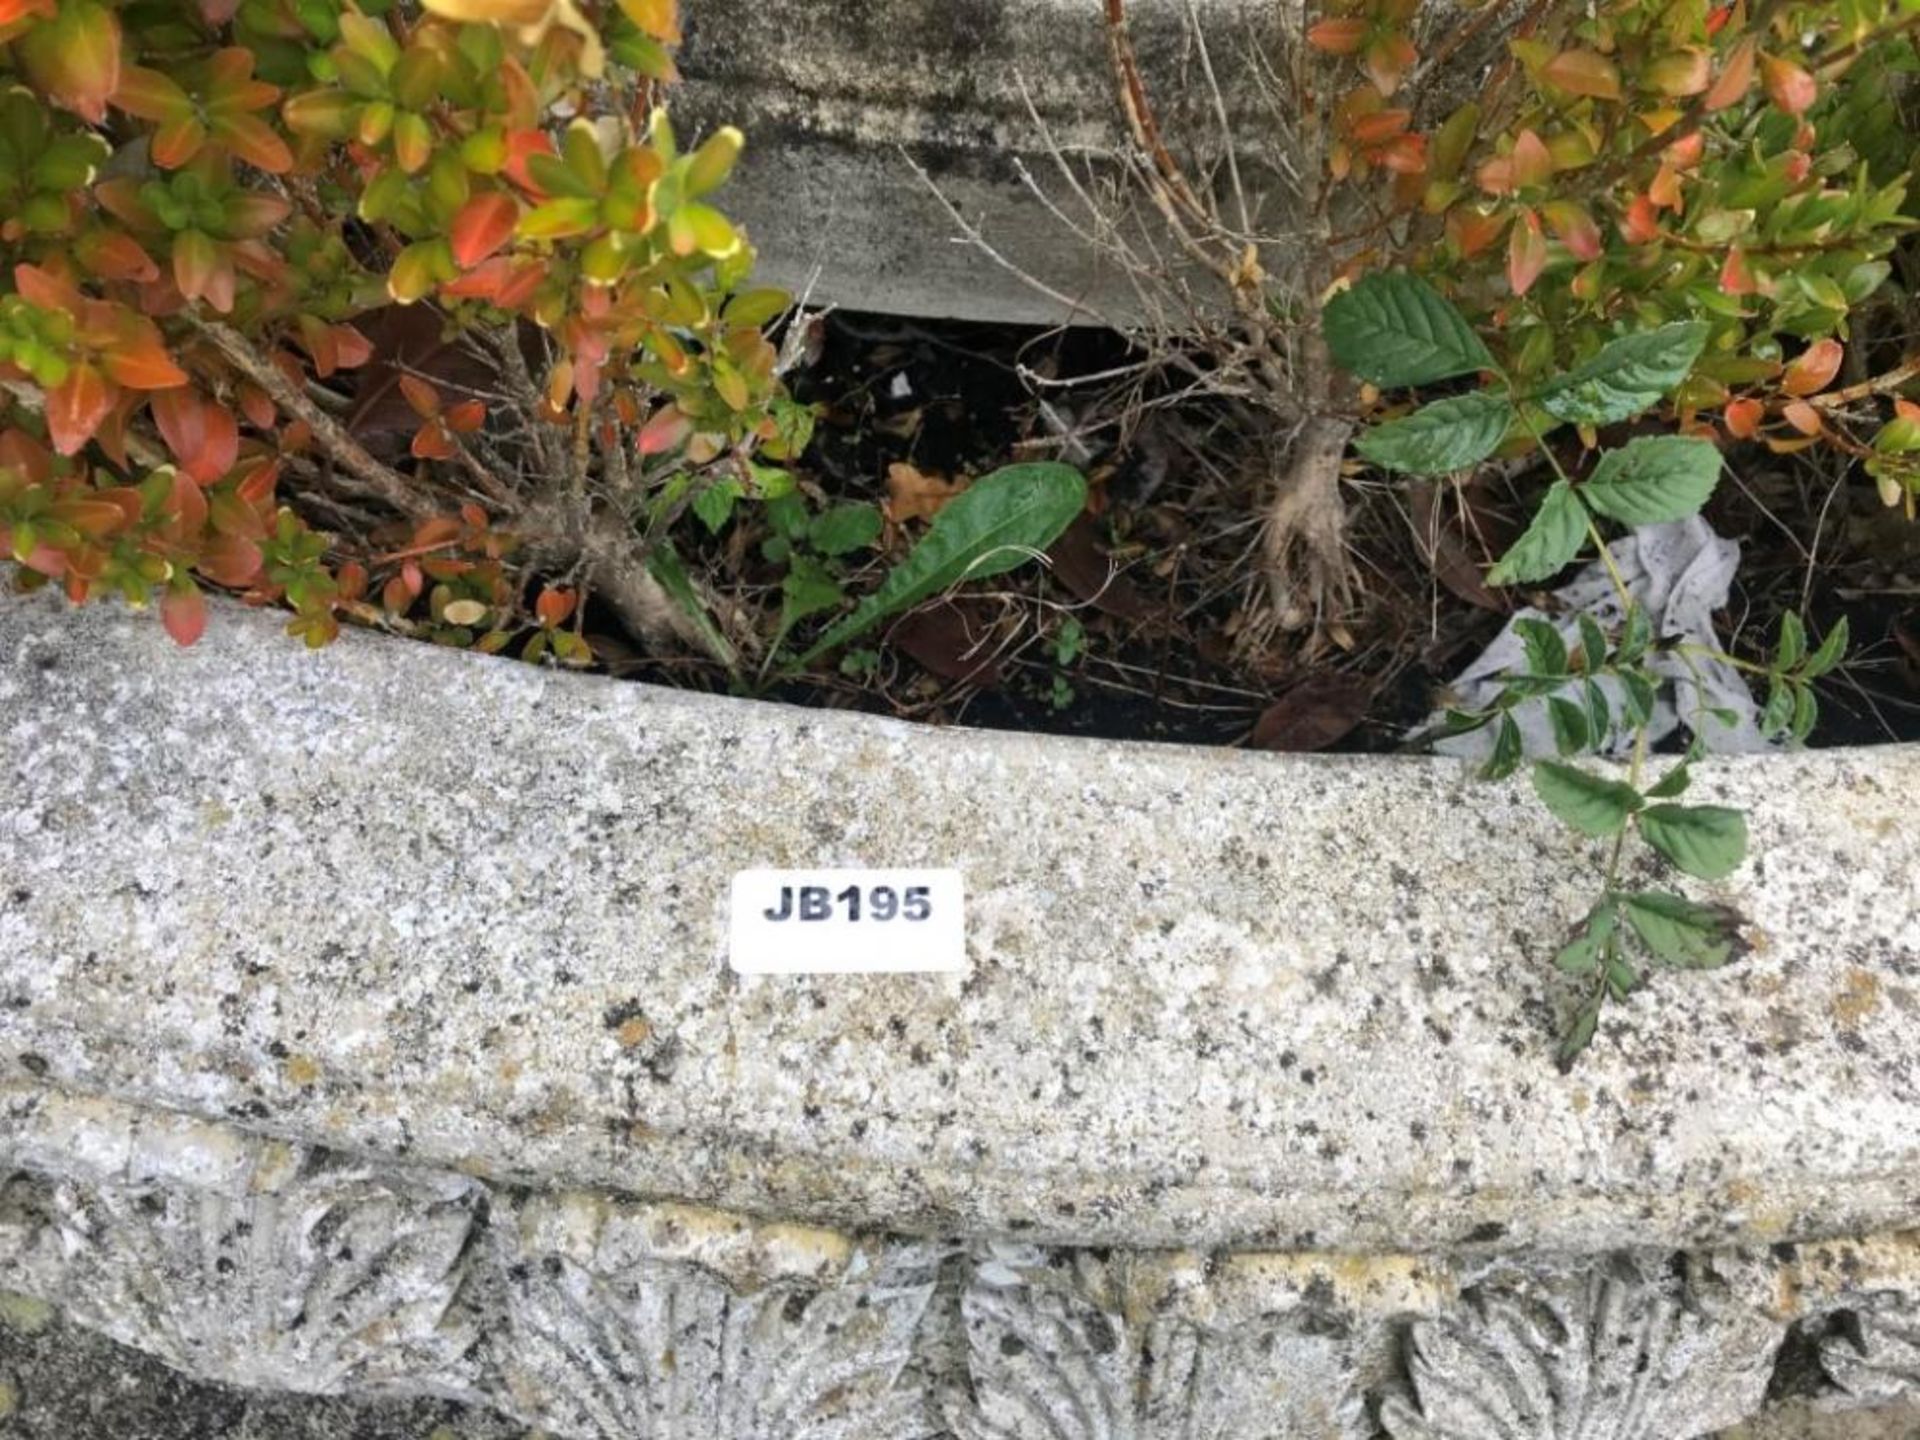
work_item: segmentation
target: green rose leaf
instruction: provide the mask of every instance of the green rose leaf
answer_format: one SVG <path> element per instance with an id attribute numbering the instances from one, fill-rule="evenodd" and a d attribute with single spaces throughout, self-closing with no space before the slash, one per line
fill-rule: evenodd
<path id="1" fill-rule="evenodd" d="M 1642 803 L 1640 795 L 1632 786 L 1600 777 L 1577 767 L 1553 761 L 1537 761 L 1533 767 L 1533 783 L 1537 794 L 1555 816 L 1584 835 L 1600 839 L 1619 833 L 1629 817 Z"/>
<path id="2" fill-rule="evenodd" d="M 1543 409 L 1560 421 L 1593 425 L 1610 424 L 1630 418 L 1653 406 L 1685 381 L 1705 344 L 1710 328 L 1705 322 L 1679 322 L 1609 341 L 1593 358 L 1546 386 L 1534 399 Z"/>
<path id="3" fill-rule="evenodd" d="M 1372 427 L 1355 445 L 1361 456 L 1383 469 L 1419 475 L 1441 475 L 1472 465 L 1493 452 L 1503 442 L 1514 414 L 1506 395 L 1495 392 L 1479 392 L 1440 399 L 1405 417 Z"/>
<path id="4" fill-rule="evenodd" d="M 1577 496 L 1564 481 L 1557 481 L 1549 488 L 1537 513 L 1525 531 L 1486 575 L 1489 584 L 1504 585 L 1544 580 L 1561 570 L 1576 557 L 1587 535 L 1587 515 Z"/>
<path id="5" fill-rule="evenodd" d="M 1718 449 L 1708 441 L 1691 437 L 1657 436 L 1636 438 L 1623 447 L 1606 453 L 1579 494 L 1597 512 L 1631 526 L 1685 519 L 1699 511 L 1714 489 L 1723 463 Z"/>
<path id="6" fill-rule="evenodd" d="M 1322 313 L 1322 332 L 1335 362 L 1358 377 L 1383 387 L 1411 387 L 1495 367 L 1493 358 L 1456 308 L 1423 279 L 1402 270 L 1367 275 L 1329 300 Z"/>
<path id="7" fill-rule="evenodd" d="M 1738 938 L 1739 915 L 1727 907 L 1700 903 L 1666 892 L 1642 892 L 1620 896 L 1620 906 L 1630 925 L 1657 961 L 1674 968 L 1709 969 L 1725 965 L 1744 949 Z"/>
<path id="8" fill-rule="evenodd" d="M 1647 808 L 1639 816 L 1641 831 L 1646 840 L 1684 872 L 1708 880 L 1718 880 L 1731 873 L 1745 857 L 1749 837 L 1744 813 L 1724 806 L 1661 804 Z"/>

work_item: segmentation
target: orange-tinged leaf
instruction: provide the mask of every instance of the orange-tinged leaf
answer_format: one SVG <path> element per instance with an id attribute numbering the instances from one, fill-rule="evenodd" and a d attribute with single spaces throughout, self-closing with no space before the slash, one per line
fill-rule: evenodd
<path id="1" fill-rule="evenodd" d="M 293 155 L 286 142 L 256 115 L 242 112 L 214 115 L 209 126 L 212 137 L 222 143 L 239 159 L 267 173 L 283 174 L 293 168 Z"/>
<path id="2" fill-rule="evenodd" d="M 433 419 L 441 413 L 441 402 L 437 389 L 428 381 L 416 375 L 404 373 L 398 377 L 398 384 L 404 398 L 415 413 L 424 419 Z"/>
<path id="3" fill-rule="evenodd" d="M 1672 209 L 1679 212 L 1683 205 L 1683 194 L 1677 173 L 1668 166 L 1662 165 L 1648 186 L 1647 197 L 1656 209 Z"/>
<path id="4" fill-rule="evenodd" d="M 1639 80 L 1643 87 L 1668 98 L 1688 97 L 1705 91 L 1711 82 L 1711 54 L 1705 48 L 1692 48 L 1660 56 L 1640 69 Z"/>
<path id="5" fill-rule="evenodd" d="M 204 545 L 195 566 L 199 573 L 218 584 L 237 589 L 250 585 L 258 578 L 263 566 L 263 553 L 255 541 L 243 535 L 223 533 L 215 536 Z"/>
<path id="6" fill-rule="evenodd" d="M 1817 341 L 1787 366 L 1779 386 L 1785 393 L 1795 396 L 1810 396 L 1824 390 L 1837 375 L 1844 357 L 1844 347 L 1835 339 L 1828 338 Z"/>
<path id="7" fill-rule="evenodd" d="M 520 214 L 518 202 L 509 193 L 495 190 L 473 195 L 456 216 L 450 229 L 449 237 L 455 262 L 463 270 L 469 270 L 491 256 L 512 237 Z"/>
<path id="8" fill-rule="evenodd" d="M 1704 155 L 1705 147 L 1705 137 L 1703 132 L 1696 130 L 1669 143 L 1662 152 L 1664 164 L 1677 171 L 1686 171 L 1699 164 Z"/>
<path id="9" fill-rule="evenodd" d="M 1822 432 L 1823 424 L 1819 412 L 1804 399 L 1797 399 L 1787 402 L 1782 408 L 1782 415 L 1793 428 L 1808 436 L 1816 436 Z"/>
<path id="10" fill-rule="evenodd" d="M 1417 58 L 1417 52 L 1411 41 L 1402 33 L 1388 33 L 1377 36 L 1366 48 L 1363 59 L 1364 67 L 1376 88 L 1384 95 L 1391 95 L 1397 90 L 1402 79 Z"/>
<path id="11" fill-rule="evenodd" d="M 1359 117 L 1352 122 L 1349 134 L 1356 143 L 1366 146 L 1381 144 L 1405 132 L 1411 121 L 1411 111 L 1404 109 L 1387 109 Z"/>
<path id="12" fill-rule="evenodd" d="M 471 433 L 479 429 L 485 419 L 486 407 L 483 401 L 476 399 L 469 399 L 457 403 L 447 409 L 442 418 L 449 430 L 457 434 Z"/>
<path id="13" fill-rule="evenodd" d="M 189 229 L 175 234 L 172 250 L 173 278 L 182 295 L 188 299 L 203 299 L 217 312 L 228 313 L 233 305 L 235 277 L 231 262 L 217 244 L 201 230 Z"/>
<path id="14" fill-rule="evenodd" d="M 1481 252 L 1498 239 L 1508 223 L 1509 217 L 1504 211 L 1484 213 L 1467 206 L 1456 206 L 1447 213 L 1446 228 L 1448 237 L 1463 258 L 1469 258 Z"/>
<path id="15" fill-rule="evenodd" d="M 1720 287 L 1725 294 L 1741 296 L 1757 293 L 1759 288 L 1748 264 L 1744 250 L 1735 244 L 1729 250 L 1720 274 Z"/>
<path id="16" fill-rule="evenodd" d="M 12 42 L 15 55 L 30 81 L 56 104 L 95 124 L 104 122 L 108 101 L 119 88 L 121 76 L 121 29 L 116 14 L 97 0 L 62 0 L 55 16 L 32 27 Z"/>
<path id="17" fill-rule="evenodd" d="M 103 279 L 144 283 L 158 277 L 158 267 L 149 255 L 131 237 L 117 231 L 97 228 L 85 233 L 74 242 L 74 258 L 90 273 Z"/>
<path id="18" fill-rule="evenodd" d="M 458 453 L 458 449 L 443 423 L 438 418 L 427 421 L 419 427 L 409 447 L 415 458 L 445 460 L 454 458 Z"/>
<path id="19" fill-rule="evenodd" d="M 1762 57 L 1761 64 L 1764 89 L 1773 103 L 1788 114 L 1798 117 L 1813 105 L 1818 95 L 1818 83 L 1808 71 L 1792 61 L 1772 56 Z"/>
<path id="20" fill-rule="evenodd" d="M 67 456 L 77 454 L 86 444 L 112 409 L 117 397 L 114 387 L 93 364 L 82 362 L 73 365 L 65 381 L 47 392 L 45 399 L 45 417 L 49 437 L 57 453 Z"/>
<path id="21" fill-rule="evenodd" d="M 1531 208 L 1520 211 L 1509 235 L 1508 278 L 1515 296 L 1523 296 L 1537 280 L 1548 259 L 1548 249 L 1538 216 Z"/>
<path id="22" fill-rule="evenodd" d="M 1755 37 L 1749 36 L 1739 41 L 1728 55 L 1719 75 L 1705 93 L 1701 106 L 1708 114 L 1727 108 L 1744 100 L 1752 85 L 1755 71 L 1758 41 Z"/>
<path id="23" fill-rule="evenodd" d="M 1725 422 L 1729 434 L 1740 439 L 1750 439 L 1757 434 L 1765 418 L 1766 406 L 1760 400 L 1750 397 L 1744 397 L 1730 402 L 1725 408 Z"/>
<path id="24" fill-rule="evenodd" d="M 644 34 L 664 45 L 678 45 L 681 38 L 677 0 L 618 0 L 622 10 Z"/>
<path id="25" fill-rule="evenodd" d="M 1572 94 L 1584 97 L 1609 100 L 1621 99 L 1622 91 L 1619 71 L 1613 62 L 1597 52 L 1589 49 L 1577 48 L 1561 52 L 1542 68 L 1541 74 L 1549 83 Z"/>
<path id="26" fill-rule="evenodd" d="M 160 333 L 150 321 L 140 319 L 111 348 L 100 356 L 100 365 L 107 378 L 115 384 L 134 390 L 160 390 L 186 384 L 189 377 L 169 356 Z"/>
<path id="27" fill-rule="evenodd" d="M 1603 249 L 1603 242 L 1597 224 L 1583 207 L 1571 201 L 1550 201 L 1541 206 L 1541 213 L 1548 227 L 1574 257 L 1584 263 L 1599 257 Z"/>
<path id="28" fill-rule="evenodd" d="M 423 0 L 424 8 L 444 18 L 465 23 L 490 23 L 518 27 L 533 26 L 542 21 L 555 6 L 556 0 Z"/>
<path id="29" fill-rule="evenodd" d="M 1483 162 L 1476 171 L 1476 183 L 1486 192 L 1493 195 L 1509 194 L 1514 188 L 1512 160 L 1510 156 L 1493 156 Z"/>
<path id="30" fill-rule="evenodd" d="M 236 418 L 223 406 L 206 398 L 190 386 L 155 392 L 151 398 L 152 412 L 157 426 L 184 473 L 201 485 L 211 484 L 226 474 L 236 464 L 239 438 Z"/>
<path id="31" fill-rule="evenodd" d="M 1510 158 L 1512 167 L 1512 183 L 1517 190 L 1544 185 L 1550 180 L 1553 172 L 1553 160 L 1550 152 L 1536 132 L 1529 128 L 1522 130 L 1516 138 Z"/>
<path id="32" fill-rule="evenodd" d="M 207 138 L 206 128 L 195 114 L 190 112 L 164 122 L 151 138 L 150 153 L 155 163 L 164 168 L 179 168 L 193 159 L 203 147 Z"/>
<path id="33" fill-rule="evenodd" d="M 1372 24 L 1367 19 L 1359 17 L 1324 18 L 1308 29 L 1306 39 L 1310 45 L 1325 53 L 1337 55 L 1351 55 L 1357 53 L 1366 42 Z"/>
<path id="34" fill-rule="evenodd" d="M 368 338 L 352 324 L 336 324 L 331 327 L 335 366 L 344 369 L 352 369 L 366 363 L 372 357 L 372 345 Z"/>
<path id="35" fill-rule="evenodd" d="M 1620 224 L 1621 235 L 1631 244 L 1638 245 L 1647 244 L 1659 238 L 1660 230 L 1658 215 L 1650 199 L 1641 193 L 1630 200 L 1623 214 Z"/>
<path id="36" fill-rule="evenodd" d="M 207 620 L 204 596 L 191 580 L 181 576 L 170 584 L 161 602 L 161 618 L 167 633 L 182 647 L 192 646 L 203 636 Z"/>
<path id="37" fill-rule="evenodd" d="M 146 67 L 133 66 L 123 69 L 119 85 L 112 97 L 112 103 L 128 113 L 149 121 L 166 122 L 194 112 L 193 101 L 175 81 L 161 72 Z"/>
<path id="38" fill-rule="evenodd" d="M 639 431 L 637 441 L 639 453 L 643 456 L 659 455 L 679 448 L 691 434 L 693 426 L 690 418 L 675 405 L 669 404 L 655 411 Z"/>
<path id="39" fill-rule="evenodd" d="M 536 601 L 536 616 L 543 627 L 552 628 L 561 624 L 570 616 L 577 602 L 578 594 L 576 590 L 550 587 L 543 589 Z"/>

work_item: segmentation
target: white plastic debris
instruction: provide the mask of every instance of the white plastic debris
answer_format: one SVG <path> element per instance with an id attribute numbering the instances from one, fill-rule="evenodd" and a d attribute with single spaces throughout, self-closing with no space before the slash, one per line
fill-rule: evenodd
<path id="1" fill-rule="evenodd" d="M 1712 613 L 1726 604 L 1740 553 L 1738 543 L 1719 536 L 1697 515 L 1685 521 L 1645 526 L 1608 547 L 1630 595 L 1647 610 L 1655 639 L 1679 640 L 1708 653 L 1724 650 L 1713 630 Z M 1759 731 L 1757 702 L 1736 668 L 1705 653 L 1662 653 L 1650 659 L 1646 669 L 1660 681 L 1648 738 L 1657 743 L 1683 724 L 1701 738 L 1706 749 L 1719 752 L 1753 752 L 1775 748 Z M 1559 605 L 1551 615 L 1529 607 L 1518 612 L 1490 645 L 1449 685 L 1453 709 L 1472 712 L 1489 707 L 1501 691 L 1503 673 L 1526 671 L 1525 649 L 1515 622 L 1533 617 L 1553 624 L 1571 652 L 1581 645 L 1577 618 L 1584 612 L 1615 637 L 1625 617 L 1620 597 L 1603 563 L 1596 560 L 1554 594 Z M 1545 695 L 1524 701 L 1512 710 L 1527 756 L 1551 756 L 1557 753 Z M 1634 733 L 1622 725 L 1622 686 L 1604 675 L 1596 682 L 1606 697 L 1615 724 L 1598 750 L 1617 757 L 1630 748 Z M 1434 740 L 1436 753 L 1484 759 L 1493 747 L 1494 728 Z M 1416 734 L 1436 734 L 1445 712 L 1436 711 Z M 1564 688 L 1565 699 L 1580 699 L 1578 684 Z"/>

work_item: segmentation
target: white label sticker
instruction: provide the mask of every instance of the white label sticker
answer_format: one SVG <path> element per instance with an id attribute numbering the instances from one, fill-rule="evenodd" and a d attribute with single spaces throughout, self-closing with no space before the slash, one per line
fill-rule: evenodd
<path id="1" fill-rule="evenodd" d="M 762 869 L 737 872 L 732 880 L 729 955 L 731 969 L 742 974 L 957 972 L 966 969 L 962 877 L 957 869 Z"/>

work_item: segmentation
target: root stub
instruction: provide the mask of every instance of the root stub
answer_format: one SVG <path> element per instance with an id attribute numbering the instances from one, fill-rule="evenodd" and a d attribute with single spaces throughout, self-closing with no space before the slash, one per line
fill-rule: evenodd
<path id="1" fill-rule="evenodd" d="M 1343 617 L 1353 608 L 1358 588 L 1347 542 L 1347 511 L 1340 489 L 1341 462 L 1354 426 L 1349 421 L 1317 416 L 1303 425 L 1274 479 L 1264 524 L 1262 562 L 1270 609 L 1269 624 L 1283 630 L 1321 629 Z"/>

